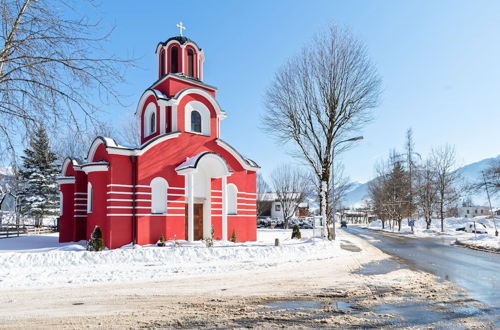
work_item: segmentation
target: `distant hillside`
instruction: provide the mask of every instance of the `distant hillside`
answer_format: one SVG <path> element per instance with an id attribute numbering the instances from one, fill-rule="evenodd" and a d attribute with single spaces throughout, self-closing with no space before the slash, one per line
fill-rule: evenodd
<path id="1" fill-rule="evenodd" d="M 480 161 L 466 165 L 456 170 L 460 173 L 463 181 L 462 184 L 468 184 L 478 182 L 482 177 L 482 171 L 489 167 L 495 160 L 500 160 L 500 154 L 497 157 L 484 159 Z M 347 207 L 354 208 L 363 206 L 366 199 L 368 199 L 368 186 L 371 181 L 364 183 L 351 183 L 347 193 L 343 201 L 343 205 Z M 485 192 L 478 192 L 470 195 L 472 200 L 475 204 L 487 206 L 488 204 L 487 197 Z M 500 207 L 500 196 L 496 196 L 492 201 L 492 205 L 495 207 Z"/>

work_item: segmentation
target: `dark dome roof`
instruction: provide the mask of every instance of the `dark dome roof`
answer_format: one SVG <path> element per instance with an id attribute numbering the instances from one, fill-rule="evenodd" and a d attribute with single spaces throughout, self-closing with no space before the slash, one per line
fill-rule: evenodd
<path id="1" fill-rule="evenodd" d="M 190 42 L 194 44 L 200 51 L 201 49 L 197 44 L 197 43 L 190 39 L 184 36 L 176 36 L 168 39 L 164 42 L 161 42 L 157 45 L 161 45 L 164 46 L 169 42 L 173 40 L 175 40 L 179 42 L 180 44 L 184 44 L 188 42 Z"/>

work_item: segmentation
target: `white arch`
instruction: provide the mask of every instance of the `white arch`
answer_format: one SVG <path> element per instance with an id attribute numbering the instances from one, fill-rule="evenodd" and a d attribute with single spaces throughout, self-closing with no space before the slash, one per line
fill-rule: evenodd
<path id="1" fill-rule="evenodd" d="M 164 178 L 160 177 L 156 177 L 150 182 L 151 192 L 151 213 L 156 214 L 163 214 L 167 212 L 168 185 L 168 182 Z"/>
<path id="2" fill-rule="evenodd" d="M 143 130 L 144 136 L 145 137 L 149 136 L 155 133 L 158 129 L 156 124 L 158 116 L 156 104 L 154 102 L 150 102 L 147 106 L 144 112 L 143 120 L 144 124 Z M 151 118 L 154 114 L 155 119 L 154 128 L 151 124 Z"/>
<path id="3" fill-rule="evenodd" d="M 227 185 L 227 204 L 228 202 L 227 212 L 228 214 L 233 215 L 237 214 L 237 195 L 238 191 L 236 185 L 232 183 L 231 183 Z"/>
<path id="4" fill-rule="evenodd" d="M 177 104 L 179 104 L 183 97 L 184 97 L 190 94 L 196 94 L 204 97 L 212 105 L 216 112 L 216 114 L 219 119 L 223 119 L 226 117 L 226 113 L 222 110 L 220 106 L 213 96 L 204 90 L 203 90 L 199 88 L 188 88 L 180 91 L 174 96 L 175 102 Z"/>
<path id="5" fill-rule="evenodd" d="M 185 125 L 185 132 L 194 132 L 191 126 L 191 112 L 196 111 L 201 115 L 201 134 L 209 136 L 210 134 L 210 110 L 202 103 L 198 101 L 191 101 L 185 105 L 184 109 Z"/>
<path id="6" fill-rule="evenodd" d="M 61 175 L 66 176 L 66 172 L 70 163 L 71 165 L 72 163 L 74 171 L 76 171 L 80 170 L 80 167 L 77 161 L 76 160 L 69 157 L 67 157 L 64 161 L 62 166 Z"/>

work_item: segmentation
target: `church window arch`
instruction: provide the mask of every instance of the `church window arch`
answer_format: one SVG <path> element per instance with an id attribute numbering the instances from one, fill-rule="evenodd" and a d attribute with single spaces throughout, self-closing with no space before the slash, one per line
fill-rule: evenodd
<path id="1" fill-rule="evenodd" d="M 174 46 L 171 48 L 170 55 L 171 72 L 176 74 L 179 70 L 177 69 L 179 68 L 178 57 L 179 50 L 177 46 Z"/>
<path id="2" fill-rule="evenodd" d="M 163 214 L 167 212 L 167 201 L 168 183 L 163 177 L 157 177 L 152 180 L 150 184 L 151 190 L 151 213 L 156 214 Z"/>
<path id="3" fill-rule="evenodd" d="M 87 188 L 87 213 L 92 213 L 93 209 L 93 188 L 91 183 L 89 182 L 88 181 Z"/>
<path id="4" fill-rule="evenodd" d="M 202 125 L 201 116 L 199 112 L 195 110 L 191 111 L 191 131 L 194 132 L 198 133 L 202 133 Z"/>
<path id="5" fill-rule="evenodd" d="M 210 128 L 210 121 L 211 117 L 210 111 L 204 103 L 197 101 L 192 101 L 187 103 L 184 110 L 185 112 L 185 131 L 203 135 L 210 136 L 211 133 Z"/>
<path id="6" fill-rule="evenodd" d="M 192 77 L 194 77 L 194 53 L 193 49 L 189 48 L 187 52 L 188 70 L 188 75 Z"/>
<path id="7" fill-rule="evenodd" d="M 237 195 L 238 191 L 236 185 L 231 183 L 227 185 L 227 204 L 228 202 L 227 210 L 228 214 L 237 214 Z"/>
<path id="8" fill-rule="evenodd" d="M 150 123 L 149 125 L 150 131 L 149 133 L 152 134 L 156 131 L 156 113 L 154 112 L 152 112 L 149 119 Z"/>
<path id="9" fill-rule="evenodd" d="M 157 129 L 157 116 L 156 114 L 157 110 L 156 103 L 152 102 L 148 104 L 144 113 L 144 137 L 150 136 L 151 135 L 155 133 Z"/>

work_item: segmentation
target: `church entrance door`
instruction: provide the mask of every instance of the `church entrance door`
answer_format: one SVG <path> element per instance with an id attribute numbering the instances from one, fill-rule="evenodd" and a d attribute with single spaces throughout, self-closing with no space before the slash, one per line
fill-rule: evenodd
<path id="1" fill-rule="evenodd" d="M 193 240 L 199 240 L 203 239 L 203 204 L 196 203 L 193 205 L 194 213 L 193 222 L 194 236 Z M 185 236 L 187 239 L 188 235 L 188 207 L 186 204 L 185 211 Z"/>

